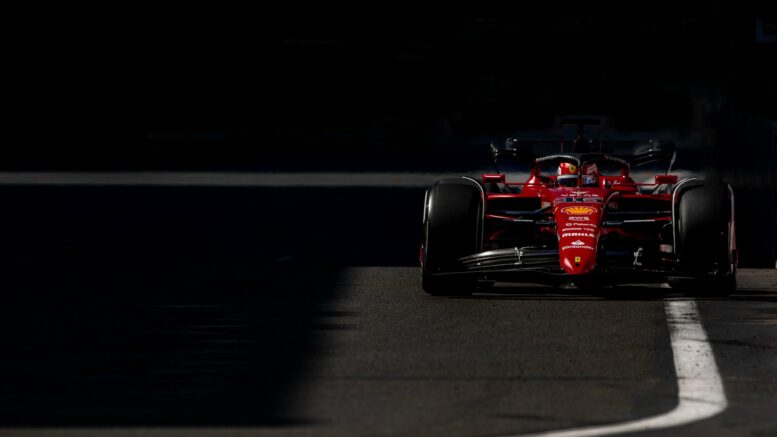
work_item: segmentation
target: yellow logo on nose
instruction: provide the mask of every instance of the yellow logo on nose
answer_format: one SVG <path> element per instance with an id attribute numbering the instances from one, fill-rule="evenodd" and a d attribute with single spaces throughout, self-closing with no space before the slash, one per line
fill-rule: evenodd
<path id="1" fill-rule="evenodd" d="M 575 262 L 576 263 L 580 263 L 581 261 L 581 257 L 577 256 L 577 258 L 576 256 L 574 260 Z"/>
<path id="2" fill-rule="evenodd" d="M 596 210 L 594 208 L 586 206 L 569 206 L 561 209 L 561 212 L 570 215 L 589 215 L 593 214 Z"/>

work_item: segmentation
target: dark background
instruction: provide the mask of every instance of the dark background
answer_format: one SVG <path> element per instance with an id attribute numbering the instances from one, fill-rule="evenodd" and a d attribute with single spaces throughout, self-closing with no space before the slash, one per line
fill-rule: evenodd
<path id="1" fill-rule="evenodd" d="M 420 154 L 435 147 L 479 145 L 496 136 L 520 129 L 549 129 L 555 115 L 572 113 L 601 114 L 611 117 L 619 131 L 672 129 L 681 134 L 715 130 L 734 113 L 776 119 L 775 44 L 757 42 L 757 21 L 766 17 L 774 35 L 773 13 L 738 2 L 709 1 L 700 6 L 662 0 L 614 6 L 593 2 L 561 2 L 542 6 L 519 3 L 486 4 L 337 1 L 287 2 L 250 9 L 196 2 L 147 6 L 75 7 L 10 11 L 4 15 L 3 34 L 5 127 L 0 165 L 6 168 L 269 168 L 268 159 L 300 148 L 326 156 L 389 150 L 385 155 Z M 715 143 L 718 137 L 708 132 L 703 141 Z M 340 159 L 323 161 L 324 169 Z"/>
<path id="2" fill-rule="evenodd" d="M 484 145 L 517 131 L 551 131 L 555 116 L 581 113 L 609 116 L 618 132 L 667 133 L 687 141 L 680 144 L 682 160 L 717 167 L 738 190 L 742 219 L 759 224 L 757 233 L 740 232 L 744 264 L 774 266 L 775 257 L 775 124 L 777 117 L 777 54 L 775 10 L 742 2 L 709 1 L 699 5 L 665 0 L 617 5 L 592 2 L 467 4 L 449 3 L 364 2 L 339 0 L 323 2 L 289 2 L 245 8 L 197 2 L 157 5 L 70 6 L 6 11 L 1 28 L 4 64 L 0 169 L 25 170 L 356 170 L 437 171 L 470 170 L 488 163 Z M 704 153 L 681 151 L 702 146 Z"/>
<path id="3" fill-rule="evenodd" d="M 339 1 L 287 2 L 252 9 L 195 2 L 159 5 L 65 6 L 6 9 L 0 19 L 2 70 L 0 168 L 4 171 L 79 170 L 330 171 L 466 171 L 487 162 L 486 144 L 517 131 L 552 131 L 555 116 L 579 113 L 608 115 L 619 132 L 669 132 L 694 144 L 678 144 L 684 160 L 712 166 L 732 183 L 737 193 L 742 266 L 773 267 L 776 257 L 777 73 L 776 12 L 738 2 L 709 1 L 697 6 L 675 1 L 625 2 L 618 6 L 581 2 L 502 5 Z M 325 309 L 338 292 L 332 287 L 344 265 L 415 266 L 423 190 L 416 188 L 303 188 L 5 186 L 0 189 L 1 330 L 7 358 L 0 365 L 0 424 L 287 424 L 282 407 L 291 383 L 322 347 L 310 333 L 344 328 L 331 321 L 350 317 Z"/>

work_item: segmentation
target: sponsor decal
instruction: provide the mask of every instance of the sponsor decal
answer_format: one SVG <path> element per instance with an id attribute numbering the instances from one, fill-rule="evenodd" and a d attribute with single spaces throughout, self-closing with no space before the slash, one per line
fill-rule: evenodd
<path id="1" fill-rule="evenodd" d="M 569 246 L 564 246 L 560 249 L 562 250 L 575 249 L 584 249 L 593 251 L 594 249 L 594 247 L 587 245 L 577 246 L 567 245 Z"/>
<path id="2" fill-rule="evenodd" d="M 568 193 L 567 195 L 579 196 L 590 197 L 598 197 L 601 195 L 599 194 L 590 192 L 590 190 L 585 191 L 581 190 L 572 190 L 569 195 Z M 590 201 L 590 199 L 589 199 L 585 201 Z"/>
<path id="3" fill-rule="evenodd" d="M 562 233 L 561 237 L 563 238 L 568 237 L 580 237 L 595 238 L 595 235 L 592 233 L 574 232 L 571 232 L 567 233 Z"/>
<path id="4" fill-rule="evenodd" d="M 571 216 L 567 218 L 570 221 L 590 221 L 590 218 L 587 216 Z M 578 225 L 578 223 L 575 224 Z"/>
<path id="5" fill-rule="evenodd" d="M 571 193 L 578 197 L 563 197 L 555 199 L 553 203 L 572 203 L 576 202 L 593 203 L 602 203 L 603 201 L 601 197 L 597 194 L 585 194 Z"/>
<path id="6" fill-rule="evenodd" d="M 581 246 L 585 245 L 585 243 L 579 240 L 575 240 L 577 241 L 570 243 L 574 246 Z"/>
<path id="7" fill-rule="evenodd" d="M 582 231 L 591 232 L 594 230 L 592 228 L 596 228 L 596 225 L 587 223 L 566 223 L 564 228 L 562 228 L 561 232 L 572 231 Z"/>
<path id="8" fill-rule="evenodd" d="M 569 206 L 561 209 L 561 212 L 568 215 L 581 216 L 587 216 L 593 214 L 597 210 L 591 207 L 585 206 Z"/>
<path id="9" fill-rule="evenodd" d="M 577 256 L 573 258 L 575 263 L 580 263 L 581 261 L 581 257 Z"/>

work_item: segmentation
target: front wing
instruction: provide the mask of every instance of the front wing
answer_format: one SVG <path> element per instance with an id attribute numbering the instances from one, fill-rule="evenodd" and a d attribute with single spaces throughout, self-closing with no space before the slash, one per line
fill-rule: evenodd
<path id="1" fill-rule="evenodd" d="M 487 251 L 466 256 L 459 259 L 458 263 L 444 272 L 435 274 L 435 276 L 460 276 L 473 277 L 479 280 L 522 283 L 535 283 L 553 285 L 578 280 L 593 280 L 601 284 L 654 283 L 663 283 L 677 279 L 710 278 L 716 272 L 701 272 L 688 270 L 671 254 L 663 254 L 664 258 L 658 263 L 644 263 L 641 252 L 612 251 L 604 250 L 599 254 L 599 263 L 597 269 L 585 275 L 569 275 L 560 268 L 558 249 L 507 248 Z"/>

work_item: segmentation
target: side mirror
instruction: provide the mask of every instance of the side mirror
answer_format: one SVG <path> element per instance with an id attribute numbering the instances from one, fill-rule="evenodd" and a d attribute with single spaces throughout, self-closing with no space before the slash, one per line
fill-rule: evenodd
<path id="1" fill-rule="evenodd" d="M 676 184 L 678 181 L 678 176 L 676 175 L 672 175 L 666 174 L 664 175 L 656 175 L 655 178 L 655 182 L 657 185 L 660 184 Z"/>
<path id="2" fill-rule="evenodd" d="M 482 177 L 482 181 L 484 184 L 489 183 L 505 183 L 506 178 L 504 174 L 483 174 Z"/>

